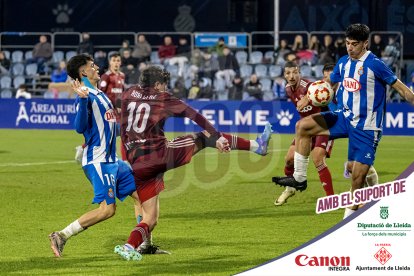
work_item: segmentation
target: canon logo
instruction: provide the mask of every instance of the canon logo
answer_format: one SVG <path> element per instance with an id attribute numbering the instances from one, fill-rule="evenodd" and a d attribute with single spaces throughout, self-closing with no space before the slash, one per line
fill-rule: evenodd
<path id="1" fill-rule="evenodd" d="M 359 91 L 361 87 L 360 83 L 356 80 L 352 78 L 347 77 L 343 80 L 342 84 L 345 89 L 350 92 L 354 92 Z"/>
<path id="2" fill-rule="evenodd" d="M 342 256 L 343 257 L 335 257 L 337 256 L 331 257 L 316 257 L 314 256 L 310 257 L 306 255 L 302 254 L 295 257 L 295 263 L 299 266 L 350 266 L 350 256 L 346 257 Z"/>

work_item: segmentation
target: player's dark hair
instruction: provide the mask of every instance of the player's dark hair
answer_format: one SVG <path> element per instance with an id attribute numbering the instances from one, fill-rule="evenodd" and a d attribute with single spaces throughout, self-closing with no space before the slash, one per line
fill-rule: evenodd
<path id="1" fill-rule="evenodd" d="M 333 63 L 329 63 L 325 64 L 322 70 L 322 72 L 330 71 L 334 71 L 333 70 L 335 66 L 335 64 Z"/>
<path id="2" fill-rule="evenodd" d="M 140 86 L 143 87 L 154 87 L 156 82 L 160 83 L 165 84 L 169 83 L 170 79 L 170 74 L 168 71 L 157 66 L 149 66 L 149 67 L 143 70 L 140 77 Z"/>
<path id="3" fill-rule="evenodd" d="M 358 23 L 354 24 L 352 24 L 348 26 L 345 32 L 345 37 L 350 39 L 360 41 L 364 41 L 368 40 L 370 32 L 370 30 L 368 26 L 364 24 Z"/>
<path id="4" fill-rule="evenodd" d="M 298 64 L 296 62 L 292 61 L 287 61 L 284 66 L 283 69 L 296 67 L 299 68 L 300 68 Z"/>
<path id="5" fill-rule="evenodd" d="M 86 54 L 81 54 L 73 57 L 68 61 L 67 66 L 67 72 L 70 77 L 74 80 L 77 80 L 81 81 L 81 79 L 79 71 L 80 68 L 88 63 L 88 61 L 93 61 L 93 59 L 90 55 Z"/>
<path id="6" fill-rule="evenodd" d="M 110 56 L 109 54 L 109 60 L 113 59 L 111 58 L 121 57 L 120 53 L 116 52 L 114 54 L 113 52 Z"/>

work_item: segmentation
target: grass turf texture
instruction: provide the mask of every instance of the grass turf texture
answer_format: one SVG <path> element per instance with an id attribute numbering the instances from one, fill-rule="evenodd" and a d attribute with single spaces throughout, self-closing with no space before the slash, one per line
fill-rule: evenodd
<path id="1" fill-rule="evenodd" d="M 85 212 L 94 208 L 92 204 L 92 189 L 80 166 L 73 161 L 74 147 L 82 142 L 82 137 L 71 131 L 29 130 L 0 130 L 0 193 L 1 197 L 0 258 L 0 274 L 56 275 L 61 274 L 128 275 L 175 275 L 179 274 L 228 275 L 246 270 L 291 250 L 330 228 L 342 219 L 343 209 L 320 215 L 315 215 L 315 205 L 317 198 L 324 195 L 312 163 L 309 168 L 309 185 L 307 190 L 290 199 L 287 205 L 276 207 L 272 203 L 283 189 L 271 183 L 271 176 L 283 174 L 284 156 L 293 136 L 274 134 L 270 144 L 270 154 L 264 158 L 248 152 L 234 151 L 230 154 L 218 154 L 214 149 L 207 149 L 194 157 L 192 163 L 165 174 L 166 189 L 162 194 L 160 203 L 161 211 L 159 223 L 154 232 L 154 242 L 164 249 L 171 251 L 173 255 L 145 255 L 141 262 L 126 262 L 113 253 L 114 246 L 125 242 L 134 225 L 132 200 L 128 199 L 117 206 L 117 214 L 112 218 L 91 228 L 68 241 L 62 259 L 56 259 L 50 250 L 47 235 L 54 230 L 60 230 Z M 384 136 L 379 146 L 375 166 L 380 176 L 381 183 L 392 180 L 409 165 L 412 159 L 411 137 L 390 137 Z M 342 177 L 343 164 L 347 156 L 347 139 L 335 141 L 332 157 L 327 161 L 332 174 L 336 194 L 350 189 L 349 181 Z M 243 134 L 244 138 L 256 136 Z M 171 138 L 180 134 L 170 133 Z"/>

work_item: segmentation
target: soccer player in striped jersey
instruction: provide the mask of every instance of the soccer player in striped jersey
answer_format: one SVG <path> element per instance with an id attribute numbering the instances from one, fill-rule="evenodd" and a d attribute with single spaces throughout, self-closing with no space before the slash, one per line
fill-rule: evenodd
<path id="1" fill-rule="evenodd" d="M 330 79 L 330 75 L 333 71 L 335 66 L 335 64 L 331 63 L 333 64 L 325 64 L 322 71 L 323 71 L 323 80 L 330 84 L 332 88 L 335 92 L 335 96 L 331 103 L 329 105 L 329 109 L 333 111 L 337 110 L 339 107 L 338 106 L 338 102 L 336 98 L 336 92 L 339 86 L 339 83 L 332 83 Z M 373 186 L 379 183 L 378 176 L 378 175 L 374 167 L 375 166 L 371 166 L 367 174 L 365 181 L 365 186 Z M 352 161 L 346 161 L 344 164 L 344 174 L 343 172 L 344 177 L 348 179 L 351 178 L 353 163 Z"/>
<path id="2" fill-rule="evenodd" d="M 296 145 L 294 161 L 295 171 L 292 177 L 279 177 L 277 183 L 282 186 L 290 186 L 302 191 L 307 188 L 307 169 L 309 161 L 310 145 L 311 138 L 317 135 L 326 135 L 332 138 L 349 138 L 348 147 L 348 160 L 353 161 L 351 191 L 362 188 L 369 170 L 374 161 L 376 149 L 382 134 L 382 128 L 385 115 L 386 97 L 386 84 L 390 85 L 407 101 L 414 105 L 414 93 L 404 84 L 395 75 L 382 61 L 368 50 L 369 27 L 363 24 L 357 23 L 346 27 L 346 46 L 348 54 L 339 59 L 330 78 L 333 83 L 341 83 L 337 92 L 338 105 L 342 108 L 333 112 L 324 112 L 307 117 L 299 121 L 296 126 Z M 345 209 L 345 218 L 357 210 L 359 206 L 352 206 Z"/>
<path id="3" fill-rule="evenodd" d="M 129 195 L 139 203 L 131 168 L 124 162 L 116 157 L 116 123 L 114 107 L 106 95 L 96 87 L 100 78 L 98 73 L 99 69 L 94 63 L 92 58 L 87 55 L 77 55 L 70 59 L 67 65 L 68 74 L 75 81 L 72 85 L 74 90 L 78 95 L 76 102 L 76 109 L 75 128 L 78 133 L 83 134 L 86 144 L 82 158 L 82 167 L 86 176 L 93 186 L 94 194 L 93 203 L 99 204 L 98 208 L 86 213 L 60 231 L 54 232 L 49 235 L 52 250 L 56 257 L 61 257 L 66 241 L 71 237 L 94 225 L 115 215 L 116 205 L 115 197 L 122 201 Z"/>
<path id="4" fill-rule="evenodd" d="M 216 148 L 222 152 L 227 152 L 231 149 L 238 149 L 252 151 L 260 155 L 266 154 L 272 130 L 269 122 L 265 127 L 264 133 L 255 140 L 246 140 L 236 136 L 218 132 L 208 120 L 191 107 L 168 92 L 167 87 L 170 80 L 170 73 L 156 66 L 150 66 L 143 71 L 140 78 L 140 84 L 129 88 L 123 95 L 121 113 L 121 135 L 126 147 L 128 160 L 132 166 L 138 195 L 142 206 L 143 220 L 137 224 L 131 233 L 126 244 L 115 246 L 115 252 L 127 260 L 140 260 L 141 256 L 136 249 L 146 240 L 158 222 L 159 212 L 159 194 L 164 188 L 164 181 L 163 176 L 166 171 L 182 166 L 190 162 L 193 155 L 207 147 Z M 170 117 L 186 117 L 198 124 L 205 131 L 187 135 L 168 141 L 164 134 L 164 123 Z"/>

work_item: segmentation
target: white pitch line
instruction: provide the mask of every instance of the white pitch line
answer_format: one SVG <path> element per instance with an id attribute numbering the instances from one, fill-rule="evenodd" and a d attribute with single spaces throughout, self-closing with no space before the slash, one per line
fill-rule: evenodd
<path id="1" fill-rule="evenodd" d="M 69 161 L 61 161 L 47 162 L 43 162 L 25 163 L 8 163 L 0 164 L 0 167 L 5 167 L 18 166 L 16 167 L 25 166 L 33 166 L 44 165 L 61 164 L 75 163 L 75 160 L 71 160 Z"/>

